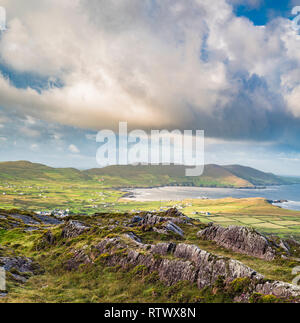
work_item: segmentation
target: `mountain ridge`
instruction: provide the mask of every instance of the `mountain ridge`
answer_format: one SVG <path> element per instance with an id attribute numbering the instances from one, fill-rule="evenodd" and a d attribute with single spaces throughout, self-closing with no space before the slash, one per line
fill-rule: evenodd
<path id="1" fill-rule="evenodd" d="M 47 180 L 80 181 L 101 181 L 105 182 L 112 187 L 137 187 L 174 186 L 224 187 L 254 188 L 257 186 L 261 186 L 291 184 L 299 183 L 300 181 L 294 178 L 286 178 L 270 173 L 266 173 L 253 168 L 239 165 L 227 165 L 223 166 L 214 164 L 205 165 L 204 171 L 202 175 L 197 177 L 185 177 L 186 166 L 175 165 L 165 166 L 110 166 L 103 168 L 96 168 L 85 170 L 79 170 L 75 168 L 55 168 L 42 164 L 25 161 L 16 161 L 14 162 L 0 162 L 0 180 L 26 180 L 43 181 Z"/>

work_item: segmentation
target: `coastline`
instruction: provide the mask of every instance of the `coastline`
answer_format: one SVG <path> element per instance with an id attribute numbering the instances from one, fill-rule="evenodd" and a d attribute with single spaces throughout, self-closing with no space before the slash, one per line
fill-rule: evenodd
<path id="1" fill-rule="evenodd" d="M 179 201 L 191 199 L 200 200 L 214 200 L 230 198 L 236 199 L 259 198 L 265 199 L 270 204 L 276 207 L 286 209 L 297 211 L 300 211 L 300 184 L 296 185 L 272 185 L 265 187 L 258 187 L 255 189 L 226 188 L 214 187 L 205 187 L 168 186 L 141 188 L 122 188 L 123 195 L 121 199 L 133 202 L 144 202 L 167 201 Z"/>

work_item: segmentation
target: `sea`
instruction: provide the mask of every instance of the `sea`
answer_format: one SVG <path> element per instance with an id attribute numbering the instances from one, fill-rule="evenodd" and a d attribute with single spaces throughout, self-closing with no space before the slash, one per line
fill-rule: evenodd
<path id="1" fill-rule="evenodd" d="M 223 188 L 211 188 L 189 187 L 164 187 L 140 189 L 141 188 L 127 190 L 131 193 L 130 199 L 136 201 L 178 201 L 186 199 L 221 199 L 229 197 L 236 198 L 249 198 L 260 197 L 275 201 L 288 201 L 281 203 L 276 203 L 276 205 L 286 209 L 288 209 L 300 211 L 300 184 L 291 185 L 269 186 L 265 188 L 247 189 Z"/>

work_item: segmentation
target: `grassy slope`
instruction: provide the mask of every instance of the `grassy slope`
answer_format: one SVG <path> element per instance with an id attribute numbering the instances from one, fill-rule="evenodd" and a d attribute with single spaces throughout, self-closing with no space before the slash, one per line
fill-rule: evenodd
<path id="1" fill-rule="evenodd" d="M 77 238 L 61 239 L 61 228 L 51 229 L 57 239 L 54 246 L 38 247 L 44 232 L 25 233 L 22 229 L 16 229 L 9 231 L 0 231 L 0 243 L 2 247 L 0 254 L 6 255 L 10 254 L 21 255 L 31 257 L 44 267 L 45 273 L 31 278 L 25 285 L 17 284 L 10 280 L 8 281 L 9 297 L 0 300 L 0 302 L 141 302 L 217 302 L 231 301 L 225 294 L 213 294 L 198 290 L 196 286 L 183 282 L 171 287 L 164 285 L 153 275 L 140 272 L 135 268 L 130 268 L 123 270 L 117 267 L 109 268 L 102 262 L 101 257 L 94 260 L 94 265 L 82 265 L 77 271 L 69 272 L 64 269 L 64 264 L 72 255 L 74 251 L 84 248 L 88 254 L 93 250 L 92 246 L 107 236 L 118 236 L 129 229 L 118 227 L 107 230 L 99 229 L 99 221 L 102 226 L 110 226 L 113 221 L 121 222 L 133 216 L 124 214 L 105 214 L 94 217 L 74 217 L 74 219 L 88 223 L 93 229 Z M 185 234 L 185 238 L 161 235 L 152 231 L 145 232 L 140 228 L 130 228 L 146 243 L 156 243 L 170 241 L 177 243 L 183 243 L 196 244 L 201 248 L 214 254 L 232 258 L 240 261 L 263 274 L 268 278 L 290 282 L 293 278 L 292 269 L 296 264 L 288 260 L 277 260 L 270 262 L 238 254 L 220 247 L 213 243 L 206 241 L 202 241 L 197 238 L 197 232 L 204 226 L 196 220 L 194 226 L 182 225 Z"/>

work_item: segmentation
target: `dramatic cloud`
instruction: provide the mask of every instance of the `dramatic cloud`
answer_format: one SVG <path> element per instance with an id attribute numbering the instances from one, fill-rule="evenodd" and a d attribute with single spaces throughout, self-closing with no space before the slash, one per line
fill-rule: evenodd
<path id="1" fill-rule="evenodd" d="M 6 7 L 8 16 L 8 30 L 2 34 L 0 42 L 0 54 L 2 65 L 15 73 L 13 78 L 3 73 L 0 77 L 0 88 L 1 106 L 8 111 L 13 111 L 18 114 L 65 125 L 95 130 L 116 127 L 119 121 L 128 121 L 131 127 L 153 128 L 205 129 L 208 136 L 212 137 L 241 139 L 272 140 L 276 137 L 299 135 L 300 99 L 300 37 L 292 27 L 291 21 L 286 19 L 275 19 L 266 26 L 255 26 L 246 17 L 236 17 L 232 5 L 241 1 L 177 0 L 151 1 L 129 0 L 29 0 L 22 2 L 15 0 L 0 0 L 0 5 Z M 23 130 L 24 136 L 39 136 L 28 125 Z M 249 6 L 256 7 L 260 5 L 261 0 L 246 1 Z M 15 81 L 25 75 L 24 84 Z"/>

